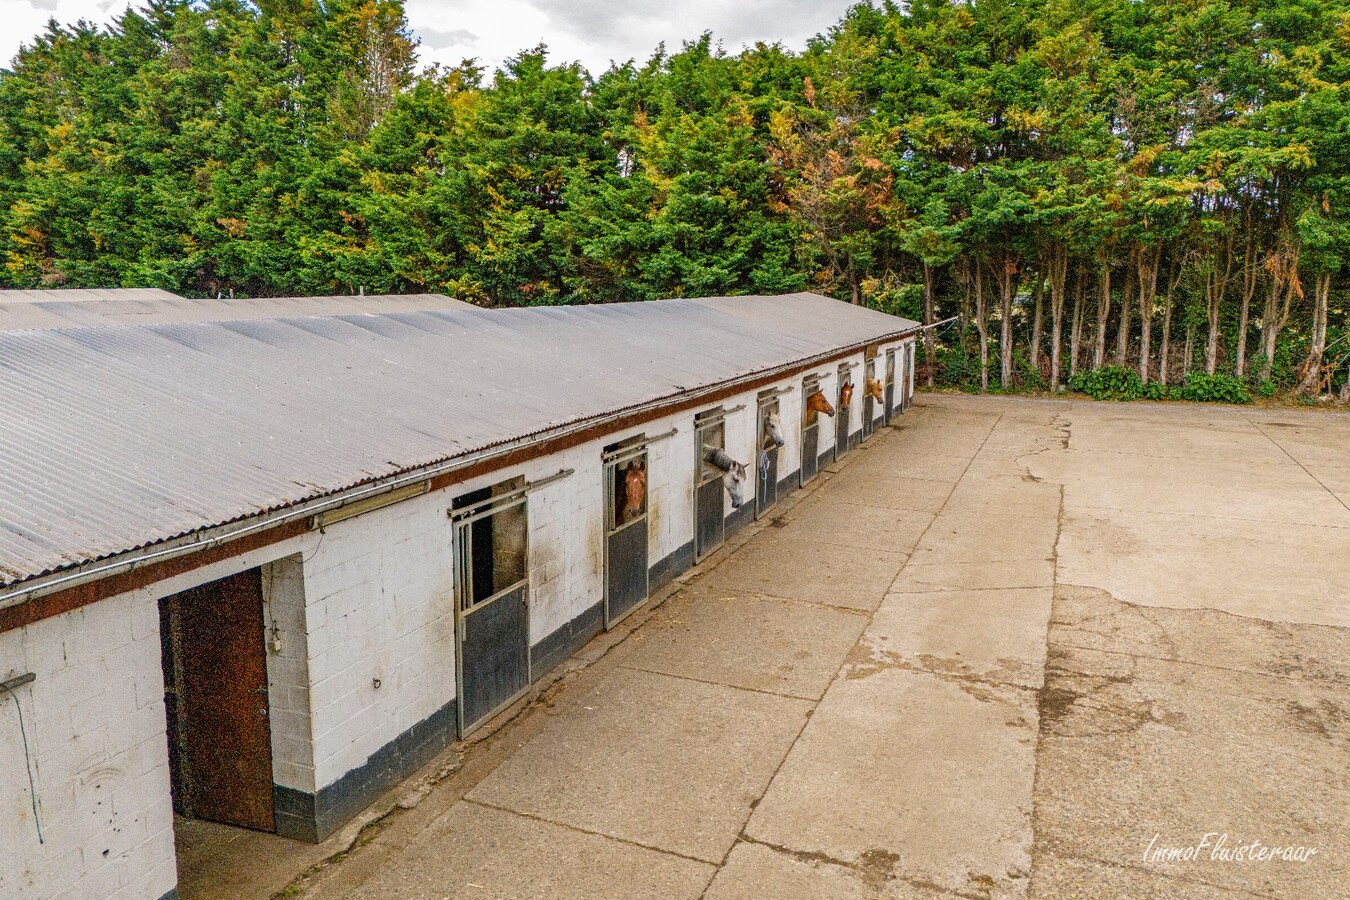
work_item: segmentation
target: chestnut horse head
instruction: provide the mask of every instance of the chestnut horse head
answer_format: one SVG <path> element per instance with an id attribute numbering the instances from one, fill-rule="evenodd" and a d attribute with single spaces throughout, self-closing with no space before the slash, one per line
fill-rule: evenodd
<path id="1" fill-rule="evenodd" d="M 879 402 L 884 402 L 883 383 L 878 379 L 866 379 L 864 393 Z"/>
<path id="2" fill-rule="evenodd" d="M 814 422 L 817 414 L 822 413 L 832 417 L 836 414 L 833 406 L 821 391 L 817 390 L 807 396 L 806 403 L 807 419 L 808 423 Z"/>
<path id="3" fill-rule="evenodd" d="M 633 459 L 627 466 L 624 473 L 625 504 L 622 510 L 621 522 L 626 522 L 642 514 L 645 499 L 647 483 L 647 475 L 644 463 L 639 459 Z"/>
<path id="4" fill-rule="evenodd" d="M 785 445 L 784 431 L 779 413 L 775 410 L 766 415 L 764 421 L 764 428 L 765 440 L 763 449 L 769 449 L 770 446 L 781 447 Z"/>
<path id="5" fill-rule="evenodd" d="M 733 508 L 737 508 L 744 502 L 745 486 L 747 479 L 747 471 L 745 465 L 735 461 L 722 449 L 704 446 L 703 451 L 703 460 L 723 473 L 723 483 L 731 500 Z"/>
<path id="6" fill-rule="evenodd" d="M 840 405 L 844 407 L 850 406 L 854 390 L 853 382 L 849 381 L 843 384 L 840 389 Z"/>

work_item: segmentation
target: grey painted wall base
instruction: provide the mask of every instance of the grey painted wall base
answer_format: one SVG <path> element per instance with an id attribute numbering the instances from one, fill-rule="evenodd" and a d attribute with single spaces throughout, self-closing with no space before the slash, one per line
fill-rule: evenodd
<path id="1" fill-rule="evenodd" d="M 734 509 L 725 518 L 725 534 L 729 536 L 754 520 L 755 506 L 753 499 L 745 502 L 739 507 Z"/>
<path id="2" fill-rule="evenodd" d="M 649 586 L 652 591 L 664 586 L 694 565 L 695 554 L 692 541 L 687 543 L 666 557 L 656 562 L 649 570 Z"/>
<path id="3" fill-rule="evenodd" d="M 549 672 L 580 648 L 604 628 L 604 602 L 593 605 L 530 648 L 531 672 L 532 680 L 536 680 Z"/>
<path id="4" fill-rule="evenodd" d="M 452 701 L 378 750 L 364 763 L 314 794 L 290 788 L 274 785 L 274 807 L 277 833 L 283 836 L 314 843 L 324 840 L 380 796 L 409 777 L 452 743 L 457 737 L 456 701 Z"/>

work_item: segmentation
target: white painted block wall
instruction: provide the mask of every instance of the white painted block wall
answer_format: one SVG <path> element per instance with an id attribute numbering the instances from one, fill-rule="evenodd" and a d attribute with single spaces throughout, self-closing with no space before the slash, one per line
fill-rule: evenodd
<path id="1" fill-rule="evenodd" d="M 36 785 L 44 843 L 38 843 L 15 701 L 0 690 L 0 851 L 0 898 L 159 898 L 176 885 L 157 604 L 145 593 L 110 598 L 0 635 L 0 680 L 32 671 L 37 680 L 15 691 L 23 710 L 29 757 Z"/>

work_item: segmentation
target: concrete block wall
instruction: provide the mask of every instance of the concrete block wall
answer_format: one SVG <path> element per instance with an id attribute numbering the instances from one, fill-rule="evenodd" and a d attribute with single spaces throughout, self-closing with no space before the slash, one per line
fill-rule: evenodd
<path id="1" fill-rule="evenodd" d="M 262 565 L 269 715 L 274 784 L 308 793 L 315 791 L 312 727 L 311 679 L 309 667 L 308 624 L 302 554 L 296 553 Z"/>
<path id="2" fill-rule="evenodd" d="M 25 763 L 25 755 L 14 698 L 0 690 L 0 849 L 0 898 L 160 898 L 175 888 L 176 880 L 157 604 L 148 594 L 118 596 L 0 635 L 0 680 L 31 672 L 37 680 L 14 691 L 22 707 L 44 841 L 38 842 Z"/>
<path id="3" fill-rule="evenodd" d="M 435 713 L 455 696 L 454 625 L 451 531 L 443 495 L 425 495 L 328 526 L 302 564 L 303 570 L 314 765 L 312 791 L 323 788 L 362 764 L 387 743 Z"/>

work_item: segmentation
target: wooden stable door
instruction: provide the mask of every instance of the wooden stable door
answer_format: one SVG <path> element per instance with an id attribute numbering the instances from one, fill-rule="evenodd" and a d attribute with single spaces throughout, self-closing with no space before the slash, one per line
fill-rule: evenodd
<path id="1" fill-rule="evenodd" d="M 274 830 L 273 788 L 261 570 L 253 569 L 173 595 L 160 601 L 172 779 L 175 807 L 182 815 L 267 831 Z"/>

